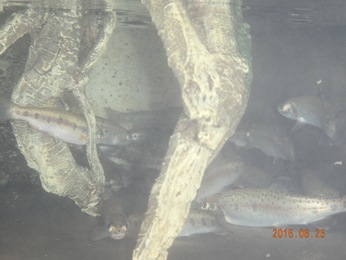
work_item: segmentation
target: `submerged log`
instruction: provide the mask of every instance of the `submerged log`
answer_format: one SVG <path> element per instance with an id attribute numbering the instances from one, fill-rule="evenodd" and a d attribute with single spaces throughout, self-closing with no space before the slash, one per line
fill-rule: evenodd
<path id="1" fill-rule="evenodd" d="M 12 122 L 13 132 L 16 137 L 19 148 L 27 161 L 28 166 L 39 172 L 42 186 L 46 191 L 62 196 L 68 196 L 85 212 L 94 216 L 99 214 L 98 210 L 104 186 L 104 177 L 103 170 L 98 158 L 95 142 L 96 122 L 90 104 L 85 96 L 84 89 L 91 69 L 95 64 L 97 59 L 101 54 L 115 26 L 115 17 L 114 12 L 105 12 L 100 15 L 95 12 L 80 12 L 75 10 L 43 9 L 27 8 L 12 15 L 0 31 L 0 36 L 3 40 L 0 46 L 0 54 L 10 47 L 13 43 L 26 34 L 30 35 L 32 39 L 24 72 L 13 91 L 12 102 L 23 106 L 42 107 L 58 107 L 58 101 L 66 91 L 71 91 L 75 96 L 86 119 L 88 126 L 88 141 L 86 149 L 90 170 L 77 164 L 74 159 L 66 143 L 47 136 L 39 131 L 34 131 L 27 123 L 20 121 Z M 80 58 L 80 50 L 84 51 L 84 55 Z M 90 47 L 83 49 L 84 45 Z"/>
<path id="2" fill-rule="evenodd" d="M 169 248 L 180 231 L 188 214 L 190 205 L 195 196 L 206 168 L 210 161 L 214 158 L 225 142 L 234 132 L 245 110 L 249 95 L 251 80 L 251 61 L 249 27 L 242 22 L 241 6 L 238 0 L 216 2 L 200 1 L 162 0 L 142 0 L 143 4 L 147 7 L 165 47 L 169 65 L 178 79 L 181 87 L 181 92 L 184 108 L 184 112 L 177 124 L 175 131 L 171 138 L 160 176 L 154 185 L 149 200 L 149 207 L 144 221 L 141 227 L 141 234 L 133 254 L 133 260 L 149 260 L 166 259 Z"/>

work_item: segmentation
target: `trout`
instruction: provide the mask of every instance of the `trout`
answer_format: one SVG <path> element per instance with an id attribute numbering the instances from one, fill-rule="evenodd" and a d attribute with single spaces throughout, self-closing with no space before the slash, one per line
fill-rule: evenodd
<path id="1" fill-rule="evenodd" d="M 278 113 L 285 117 L 296 121 L 296 125 L 292 129 L 293 131 L 300 128 L 302 125 L 307 124 L 321 129 L 324 131 L 326 131 L 327 122 L 334 118 L 334 112 L 329 105 L 325 102 L 319 97 L 313 96 L 300 96 L 296 97 L 293 97 L 278 105 Z"/>
<path id="2" fill-rule="evenodd" d="M 182 229 L 182 230 L 178 236 L 179 237 L 186 237 L 199 234 L 212 233 L 223 235 L 227 233 L 227 232 L 217 221 L 217 219 L 215 215 L 211 212 L 196 209 L 192 208 L 190 211 L 188 216 Z"/>
<path id="3" fill-rule="evenodd" d="M 104 201 L 102 207 L 102 215 L 104 222 L 104 226 L 95 228 L 92 230 L 91 237 L 92 240 L 95 241 L 103 239 L 109 237 L 115 240 L 120 240 L 126 237 L 128 227 L 126 217 L 122 203 L 122 202 L 117 196 L 113 195 Z"/>
<path id="4" fill-rule="evenodd" d="M 346 212 L 346 196 L 339 198 L 328 199 L 288 194 L 274 190 L 268 189 L 238 189 L 236 190 L 229 190 L 217 195 L 212 202 L 207 202 L 204 208 L 210 210 L 218 210 L 222 212 L 226 222 L 230 224 L 255 227 L 266 227 L 292 225 L 300 225 L 307 224 L 318 221 L 337 213 Z"/>
<path id="5" fill-rule="evenodd" d="M 81 116 L 65 111 L 60 111 L 52 108 L 38 107 L 26 107 L 17 105 L 3 99 L 0 99 L 0 122 L 8 120 L 20 120 L 25 121 L 33 128 L 70 144 L 85 145 L 87 141 L 88 128 L 86 120 Z M 96 143 L 100 145 L 126 145 L 133 142 L 140 142 L 143 136 L 140 132 L 131 132 L 105 119 L 97 118 L 97 130 Z"/>

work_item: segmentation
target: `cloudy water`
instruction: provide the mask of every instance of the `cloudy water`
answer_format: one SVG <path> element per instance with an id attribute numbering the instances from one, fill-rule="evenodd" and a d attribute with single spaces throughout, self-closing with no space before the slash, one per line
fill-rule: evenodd
<path id="1" fill-rule="evenodd" d="M 61 115 L 68 115 L 68 120 L 54 126 L 54 131 L 43 131 L 40 124 L 31 124 L 13 115 L 0 125 L 0 259 L 37 259 L 82 260 L 111 259 L 130 260 L 147 207 L 151 187 L 159 175 L 172 132 L 179 117 L 183 112 L 179 83 L 169 67 L 164 47 L 148 12 L 139 0 L 103 1 L 0 1 L 0 52 L 6 44 L 6 49 L 0 56 L 0 98 L 23 108 L 31 107 L 30 118 L 41 119 L 46 108 L 51 113 L 43 118 L 48 125 L 60 120 Z M 346 215 L 345 211 L 346 181 L 346 87 L 346 2 L 342 0 L 324 1 L 320 0 L 264 1 L 247 0 L 240 3 L 245 20 L 250 26 L 253 82 L 246 111 L 233 138 L 226 143 L 210 166 L 182 231 L 169 251 L 168 260 L 230 260 L 291 259 L 320 260 L 324 259 L 341 260 L 346 259 Z M 89 173 L 93 167 L 87 159 L 90 151 L 85 145 L 88 133 L 87 122 L 77 95 L 69 86 L 82 82 L 78 76 L 66 78 L 75 68 L 92 60 L 94 47 L 102 46 L 107 20 L 103 14 L 112 10 L 116 12 L 116 25 L 106 49 L 88 75 L 88 83 L 85 88 L 86 97 L 96 116 L 110 121 L 108 125 L 96 121 L 97 149 L 106 179 L 98 216 L 91 216 L 81 211 L 77 196 L 85 177 L 92 184 L 89 174 L 79 176 L 73 186 L 63 182 L 55 191 L 65 187 L 77 197 L 69 198 L 53 194 L 48 172 L 38 174 L 37 169 L 50 164 L 48 159 L 27 155 L 43 147 L 32 145 L 36 139 L 48 144 L 44 151 L 68 152 L 76 161 L 76 165 L 64 168 L 72 172 L 77 168 Z M 63 30 L 71 20 L 55 24 L 62 27 L 53 33 L 34 17 L 23 21 L 28 10 L 41 10 L 40 19 L 55 18 L 62 14 L 84 14 L 74 27 L 77 37 L 75 42 L 58 42 L 70 32 Z M 120 133 L 114 128 L 126 133 L 146 133 L 140 142 L 107 143 L 108 137 Z M 64 131 L 65 139 L 55 135 L 65 129 L 77 131 L 82 123 L 83 142 L 68 141 L 70 131 Z M 53 169 L 61 169 L 68 160 L 62 160 L 53 165 Z M 18 136 L 24 133 L 33 138 L 21 143 Z M 33 96 L 42 97 L 42 101 L 32 106 Z M 199 1 L 177 0 L 185 6 Z M 14 98 L 18 93 L 19 85 L 24 99 Z M 4 37 L 13 31 L 18 39 Z M 64 91 L 52 91 L 60 83 Z M 209 2 L 224 4 L 229 1 L 217 0 Z M 36 20 L 29 27 L 24 25 L 31 19 Z M 54 80 L 50 77 L 54 72 L 59 74 Z M 30 94 L 22 90 L 27 88 L 34 91 Z M 85 188 L 85 195 L 94 192 Z M 19 25 L 13 24 L 14 19 L 19 19 Z M 45 79 L 38 79 L 36 75 L 44 75 Z M 50 88 L 40 89 L 45 83 Z M 28 116 L 24 108 L 21 115 Z M 68 175 L 61 174 L 59 181 Z"/>

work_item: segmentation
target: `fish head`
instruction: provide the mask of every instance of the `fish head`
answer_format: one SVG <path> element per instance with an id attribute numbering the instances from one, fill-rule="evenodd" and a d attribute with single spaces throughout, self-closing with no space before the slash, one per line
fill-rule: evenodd
<path id="1" fill-rule="evenodd" d="M 108 228 L 109 237 L 115 240 L 119 240 L 123 239 L 126 235 L 127 231 L 127 226 L 125 225 L 116 225 L 111 224 Z"/>
<path id="2" fill-rule="evenodd" d="M 199 204 L 199 208 L 204 211 L 208 211 L 215 212 L 219 210 L 217 202 L 215 198 L 211 198 L 213 199 L 204 200 L 206 201 L 201 201 Z"/>
<path id="3" fill-rule="evenodd" d="M 285 117 L 290 119 L 297 120 L 298 120 L 299 114 L 299 112 L 295 103 L 290 100 L 288 100 L 278 105 L 278 109 L 277 109 L 279 113 L 280 114 Z"/>
<path id="4" fill-rule="evenodd" d="M 235 146 L 240 147 L 247 147 L 249 144 L 248 136 L 248 132 L 244 131 L 236 131 L 233 136 L 228 139 L 230 140 L 227 140 L 235 145 Z"/>
<path id="5" fill-rule="evenodd" d="M 283 103 L 278 106 L 278 112 L 283 116 L 290 119 L 296 120 L 300 123 L 314 126 L 324 130 L 326 123 L 331 120 L 335 117 L 335 112 L 331 105 L 319 97 L 315 96 L 297 96 L 289 99 Z"/>
<path id="6" fill-rule="evenodd" d="M 127 137 L 128 134 L 126 130 L 122 128 L 118 127 L 104 127 L 103 129 L 98 132 L 98 139 L 101 140 L 101 143 L 107 145 L 125 145 L 129 144 L 129 141 Z"/>
<path id="7" fill-rule="evenodd" d="M 120 240 L 124 238 L 127 234 L 127 226 L 125 225 L 116 225 L 112 224 L 110 225 L 99 227 L 93 228 L 93 229 L 90 236 L 91 240 L 96 241 L 104 239 L 109 237 L 115 240 Z"/>

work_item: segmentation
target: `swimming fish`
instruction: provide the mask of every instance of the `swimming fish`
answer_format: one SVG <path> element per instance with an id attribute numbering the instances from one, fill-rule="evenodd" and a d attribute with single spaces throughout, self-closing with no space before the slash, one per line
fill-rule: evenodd
<path id="1" fill-rule="evenodd" d="M 254 188 L 266 188 L 270 186 L 274 181 L 274 176 L 267 173 L 258 168 L 252 166 L 248 164 L 244 164 L 242 173 L 237 180 L 235 180 L 234 184 L 239 187 Z"/>
<path id="2" fill-rule="evenodd" d="M 112 121 L 96 116 L 95 118 L 97 127 L 100 134 L 100 138 L 96 140 L 96 143 L 100 145 L 114 146 L 115 145 L 119 146 L 124 145 L 135 143 L 141 143 L 148 138 L 148 131 L 141 129 L 135 129 L 127 130 Z"/>
<path id="3" fill-rule="evenodd" d="M 342 212 L 346 212 L 346 196 L 341 198 L 327 199 L 289 194 L 269 189 L 237 189 L 235 190 L 229 190 L 218 195 L 211 201 L 206 203 L 203 208 L 211 210 L 218 210 L 222 212 L 226 222 L 234 225 L 258 227 L 266 227 L 290 225 L 298 225 L 307 224 L 321 220 L 329 216 Z"/>
<path id="4" fill-rule="evenodd" d="M 11 103 L 4 99 L 0 99 L 0 121 L 13 120 L 22 120 L 27 122 L 31 127 L 70 144 L 85 145 L 87 141 L 88 130 L 86 120 L 81 116 L 65 111 L 60 111 L 52 108 L 36 107 L 24 107 Z M 142 133 L 130 132 L 119 126 L 105 119 L 97 118 L 97 128 L 96 143 L 102 145 L 125 145 L 134 142 L 139 142 L 142 138 Z"/>
<path id="5" fill-rule="evenodd" d="M 320 97 L 316 96 L 301 96 L 293 97 L 280 104 L 278 107 L 278 112 L 283 116 L 290 119 L 298 121 L 292 130 L 296 130 L 301 126 L 305 124 L 311 125 L 319 128 L 325 131 L 326 125 L 334 116 L 333 110 L 329 107 L 327 103 L 323 101 Z"/>
<path id="6" fill-rule="evenodd" d="M 120 240 L 126 237 L 127 229 L 128 229 L 125 212 L 124 211 L 123 206 L 119 198 L 112 194 L 108 199 L 104 200 L 102 206 L 102 212 L 101 214 L 104 220 L 104 227 L 98 227 L 93 229 L 91 235 L 91 239 L 94 241 L 100 240 L 109 237 L 115 240 Z"/>
<path id="7" fill-rule="evenodd" d="M 107 116 L 113 121 L 118 123 L 118 124 L 126 129 L 156 129 L 165 130 L 169 131 L 170 129 L 172 132 L 177 122 L 179 117 L 183 111 L 182 107 L 172 107 L 153 111 L 138 111 L 125 113 L 112 110 L 107 108 Z"/>
<path id="8" fill-rule="evenodd" d="M 305 167 L 301 170 L 301 182 L 303 193 L 308 196 L 318 197 L 323 198 L 339 198 L 340 196 L 338 191 L 325 183 L 323 183 L 321 179 L 319 177 L 317 172 L 314 172 L 309 169 Z"/>
<path id="9" fill-rule="evenodd" d="M 127 221 L 127 228 L 126 237 L 128 237 L 136 241 L 140 232 L 141 225 L 145 215 L 144 213 L 136 213 L 128 216 Z"/>
<path id="10" fill-rule="evenodd" d="M 239 147 L 244 147 L 245 149 L 252 148 L 256 148 L 261 151 L 265 154 L 275 159 L 279 158 L 289 162 L 295 162 L 295 155 L 293 146 L 290 140 L 285 131 L 271 124 L 264 124 L 260 123 L 258 124 L 253 124 L 249 130 L 245 131 L 237 131 L 236 135 L 232 137 L 229 141 L 233 143 Z"/>
<path id="11" fill-rule="evenodd" d="M 121 165 L 117 163 L 114 162 L 102 154 L 100 154 L 100 160 L 104 170 L 105 180 L 105 191 L 108 190 L 114 192 L 118 191 L 127 187 L 131 184 L 133 178 L 134 172 L 133 166 L 131 164 L 125 165 Z"/>
<path id="12" fill-rule="evenodd" d="M 196 201 L 200 202 L 211 196 L 216 194 L 224 188 L 232 184 L 242 173 L 243 162 L 239 160 L 233 161 L 229 161 L 229 162 L 224 159 L 220 159 L 220 154 L 214 160 L 208 167 L 206 171 L 202 181 L 201 186 L 198 191 L 196 197 Z"/>
<path id="13" fill-rule="evenodd" d="M 336 116 L 336 117 L 331 120 L 327 123 L 325 128 L 325 132 L 330 139 L 332 144 L 336 146 L 345 146 L 346 142 L 346 111 L 340 111 Z"/>
<path id="14" fill-rule="evenodd" d="M 198 209 L 192 208 L 191 209 L 183 227 L 181 231 L 178 236 L 179 237 L 186 237 L 199 234 L 212 233 L 218 234 L 222 235 L 227 233 L 227 231 L 218 223 L 217 218 L 212 212 L 202 210 Z"/>
<path id="15" fill-rule="evenodd" d="M 291 194 L 302 194 L 301 188 L 299 183 L 295 180 L 292 178 L 288 176 L 278 176 L 274 181 L 268 188 L 272 190 L 276 190 L 280 192 Z"/>
<path id="16" fill-rule="evenodd" d="M 246 148 L 250 145 L 249 143 L 247 131 L 238 130 L 227 140 L 232 143 L 237 147 Z"/>

